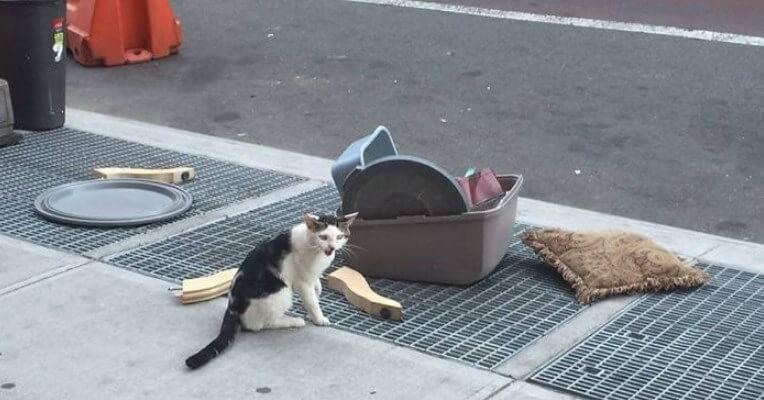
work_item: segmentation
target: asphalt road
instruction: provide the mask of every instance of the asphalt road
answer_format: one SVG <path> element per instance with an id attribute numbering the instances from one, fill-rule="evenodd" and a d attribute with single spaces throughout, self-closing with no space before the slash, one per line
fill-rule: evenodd
<path id="1" fill-rule="evenodd" d="M 764 48 L 635 33 L 617 32 L 326 0 L 283 0 L 278 2 L 231 0 L 225 2 L 175 1 L 175 8 L 184 25 L 185 42 L 179 55 L 151 63 L 115 68 L 84 68 L 70 62 L 67 85 L 69 106 L 327 157 L 336 157 L 349 142 L 383 124 L 391 130 L 401 152 L 427 158 L 460 175 L 468 166 L 491 167 L 498 172 L 522 172 L 527 179 L 522 196 L 764 243 Z"/>

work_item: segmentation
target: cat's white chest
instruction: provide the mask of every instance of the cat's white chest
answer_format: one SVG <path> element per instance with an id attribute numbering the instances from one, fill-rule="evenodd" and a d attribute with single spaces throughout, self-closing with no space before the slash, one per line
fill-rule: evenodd
<path id="1" fill-rule="evenodd" d="M 325 270 L 329 267 L 334 258 L 334 254 L 327 256 L 323 253 L 313 254 L 294 253 L 286 256 L 282 263 L 283 277 L 288 285 L 292 287 L 302 283 L 313 283 L 321 274 Z"/>

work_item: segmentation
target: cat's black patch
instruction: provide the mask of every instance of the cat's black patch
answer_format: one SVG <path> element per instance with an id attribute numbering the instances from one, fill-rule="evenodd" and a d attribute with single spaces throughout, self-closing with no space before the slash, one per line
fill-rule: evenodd
<path id="1" fill-rule="evenodd" d="M 331 225 L 338 226 L 338 222 L 339 222 L 337 217 L 330 215 L 322 215 L 318 217 L 319 222 L 320 222 L 326 226 Z"/>
<path id="2" fill-rule="evenodd" d="M 319 232 L 325 229 L 331 225 L 336 226 L 342 229 L 341 223 L 346 221 L 343 219 L 337 217 L 333 215 L 317 215 L 316 217 L 317 219 L 315 224 L 308 224 L 309 229 L 310 229 L 314 232 Z"/>
<path id="3" fill-rule="evenodd" d="M 338 217 L 333 215 L 323 215 L 318 217 L 319 221 L 322 226 L 321 229 L 325 229 L 329 225 L 333 225 L 337 227 L 347 235 L 351 234 L 350 233 L 349 226 L 355 218 L 355 215 L 351 216 L 350 220 L 347 216 L 342 216 Z"/>
<path id="4" fill-rule="evenodd" d="M 219 335 L 208 345 L 196 354 L 186 359 L 186 364 L 189 368 L 194 369 L 201 367 L 219 354 L 233 341 L 241 326 L 241 316 L 248 308 L 251 300 L 266 297 L 281 290 L 287 285 L 279 278 L 281 261 L 291 250 L 291 231 L 288 231 L 260 244 L 248 254 L 236 274 L 230 290 L 228 306 L 224 316 Z"/>
<path id="5" fill-rule="evenodd" d="M 261 243 L 252 251 L 247 256 L 239 269 L 238 276 L 231 289 L 231 302 L 236 303 L 232 308 L 241 314 L 246 310 L 250 299 L 262 298 L 279 291 L 287 285 L 274 273 L 280 272 L 281 261 L 291 250 L 291 231 L 282 233 L 269 241 Z"/>

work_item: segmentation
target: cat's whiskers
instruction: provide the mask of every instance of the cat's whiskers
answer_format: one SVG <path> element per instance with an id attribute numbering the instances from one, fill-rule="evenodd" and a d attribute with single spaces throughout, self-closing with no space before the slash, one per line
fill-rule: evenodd
<path id="1" fill-rule="evenodd" d="M 347 247 L 347 244 L 346 247 L 341 248 L 340 251 L 340 252 L 344 253 L 341 255 L 345 256 L 349 255 L 355 258 L 357 258 L 357 255 L 352 248 L 353 247 Z M 353 246 L 359 248 L 361 247 Z"/>

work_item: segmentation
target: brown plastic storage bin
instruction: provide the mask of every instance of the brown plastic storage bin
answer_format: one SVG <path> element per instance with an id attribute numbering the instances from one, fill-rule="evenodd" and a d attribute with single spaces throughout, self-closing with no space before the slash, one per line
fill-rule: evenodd
<path id="1" fill-rule="evenodd" d="M 523 181 L 522 175 L 498 176 L 505 193 L 496 206 L 484 211 L 475 211 L 453 216 L 428 217 L 424 216 L 404 217 L 387 220 L 356 220 L 351 228 L 352 233 L 350 242 L 352 246 L 348 256 L 348 264 L 366 276 L 371 277 L 447 284 L 466 285 L 476 282 L 492 272 L 504 255 L 513 232 L 519 191 Z"/>

